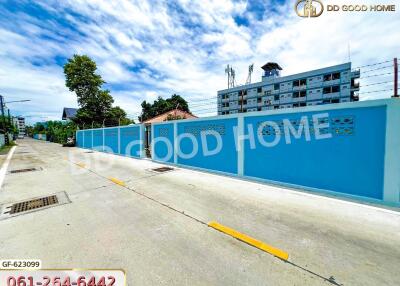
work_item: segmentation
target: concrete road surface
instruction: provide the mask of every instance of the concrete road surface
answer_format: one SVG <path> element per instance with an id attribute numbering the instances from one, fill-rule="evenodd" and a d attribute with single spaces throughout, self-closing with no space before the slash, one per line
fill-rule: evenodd
<path id="1" fill-rule="evenodd" d="M 0 259 L 42 259 L 43 268 L 121 268 L 127 271 L 127 285 L 365 285 L 400 285 L 400 212 L 311 194 L 304 192 L 179 168 L 163 173 L 153 172 L 153 168 L 163 166 L 147 160 L 139 160 L 73 148 L 64 148 L 59 145 L 30 139 L 19 140 L 8 167 L 0 193 L 0 205 L 4 206 L 27 199 L 65 192 L 67 200 L 52 207 L 10 217 L 0 216 Z M 216 221 L 289 253 L 289 262 L 284 261 L 207 226 L 208 221 Z M 32 168 L 37 170 L 13 173 L 9 171 Z M 3 165 L 7 155 L 2 156 Z"/>

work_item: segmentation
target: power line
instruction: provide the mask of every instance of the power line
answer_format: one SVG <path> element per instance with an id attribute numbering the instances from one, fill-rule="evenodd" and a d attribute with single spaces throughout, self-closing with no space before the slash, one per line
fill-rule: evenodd
<path id="1" fill-rule="evenodd" d="M 189 104 L 189 106 L 193 107 L 197 108 L 195 107 L 199 107 L 212 104 L 217 104 L 217 101 L 213 102 L 211 102 L 199 104 L 193 105 Z"/>
<path id="2" fill-rule="evenodd" d="M 360 72 L 363 73 L 363 74 L 378 70 L 389 68 L 393 68 L 393 65 L 389 65 L 387 66 L 381 67 L 365 71 Z"/>
<path id="3" fill-rule="evenodd" d="M 360 77 L 359 79 L 362 79 L 374 77 L 378 76 L 387 75 L 393 74 L 393 72 L 388 73 L 376 74 L 364 77 Z"/>
<path id="4" fill-rule="evenodd" d="M 212 99 L 216 99 L 219 97 L 217 96 L 208 98 L 203 99 L 193 100 L 188 101 L 188 103 L 193 102 L 195 102 L 208 101 Z"/>
<path id="5" fill-rule="evenodd" d="M 360 85 L 360 87 L 365 87 L 370 86 L 383 84 L 388 83 L 393 83 L 393 80 L 389 81 L 382 82 L 374 83 L 373 83 L 365 85 Z"/>
<path id="6" fill-rule="evenodd" d="M 393 91 L 393 89 L 383 89 L 381 90 L 377 90 L 365 92 L 359 93 L 359 95 L 362 94 L 366 94 L 378 92 L 389 91 Z"/>
<path id="7" fill-rule="evenodd" d="M 388 60 L 386 61 L 385 61 L 377 63 L 370 64 L 356 67 L 352 69 L 360 69 L 366 67 L 374 66 L 390 62 L 392 62 L 392 60 Z"/>
<path id="8" fill-rule="evenodd" d="M 193 112 L 197 112 L 207 110 L 211 110 L 212 109 L 217 110 L 217 106 L 213 107 L 215 108 L 205 108 L 196 110 Z"/>

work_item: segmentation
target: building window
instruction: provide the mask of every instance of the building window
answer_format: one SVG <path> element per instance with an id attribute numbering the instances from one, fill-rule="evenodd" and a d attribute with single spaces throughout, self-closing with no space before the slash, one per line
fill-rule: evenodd
<path id="1" fill-rule="evenodd" d="M 305 86 L 306 84 L 306 79 L 301 79 L 300 82 L 300 86 Z"/>
<path id="2" fill-rule="evenodd" d="M 303 91 L 300 92 L 300 97 L 306 97 L 306 91 L 305 90 Z"/>
<path id="3" fill-rule="evenodd" d="M 328 75 L 324 75 L 324 81 L 330 81 L 332 79 L 332 75 L 330 74 L 326 74 Z"/>
<path id="4" fill-rule="evenodd" d="M 323 94 L 326 94 L 331 93 L 331 87 L 324 87 L 323 90 Z"/>
<path id="5" fill-rule="evenodd" d="M 274 90 L 279 90 L 280 86 L 279 84 L 274 84 Z"/>
<path id="6" fill-rule="evenodd" d="M 274 100 L 280 100 L 280 96 L 278 95 L 274 95 Z"/>
<path id="7" fill-rule="evenodd" d="M 300 105 L 300 107 L 302 107 L 306 106 L 306 102 L 301 102 Z"/>
<path id="8" fill-rule="evenodd" d="M 275 104 L 274 109 L 279 109 L 279 105 L 276 105 Z"/>
<path id="9" fill-rule="evenodd" d="M 257 93 L 261 93 L 262 91 L 262 87 L 258 87 L 257 89 Z"/>
<path id="10" fill-rule="evenodd" d="M 336 86 L 332 86 L 332 93 L 334 93 L 339 92 L 340 88 L 338 85 Z"/>
<path id="11" fill-rule="evenodd" d="M 299 107 L 299 103 L 294 103 L 293 106 L 294 108 Z"/>
<path id="12" fill-rule="evenodd" d="M 257 103 L 261 103 L 262 102 L 262 98 L 260 97 L 257 98 Z"/>
<path id="13" fill-rule="evenodd" d="M 324 81 L 336 80 L 340 79 L 340 73 L 331 73 L 333 74 L 328 74 L 324 75 Z"/>
<path id="14" fill-rule="evenodd" d="M 340 86 L 339 85 L 335 85 L 337 86 L 325 87 L 323 89 L 323 94 L 326 94 L 339 92 L 340 88 Z"/>
<path id="15" fill-rule="evenodd" d="M 339 103 L 339 99 L 333 99 L 332 98 L 331 103 Z"/>
<path id="16" fill-rule="evenodd" d="M 265 95 L 271 95 L 271 91 L 269 90 L 265 92 Z"/>
<path id="17" fill-rule="evenodd" d="M 298 98 L 300 94 L 299 92 L 294 92 L 292 96 L 294 98 Z"/>
<path id="18" fill-rule="evenodd" d="M 293 87 L 298 87 L 300 85 L 300 81 L 298 80 L 294 81 L 293 82 Z"/>

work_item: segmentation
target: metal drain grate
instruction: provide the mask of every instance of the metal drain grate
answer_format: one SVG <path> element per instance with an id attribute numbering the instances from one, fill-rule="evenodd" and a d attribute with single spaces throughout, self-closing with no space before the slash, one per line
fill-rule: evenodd
<path id="1" fill-rule="evenodd" d="M 35 209 L 44 207 L 58 203 L 58 200 L 56 195 L 52 195 L 54 196 L 50 196 L 32 200 L 27 201 L 13 204 L 10 208 L 9 214 L 14 214 L 23 212 Z"/>
<path id="2" fill-rule="evenodd" d="M 85 151 L 87 152 L 83 152 L 86 153 L 94 153 L 94 151 Z"/>
<path id="3" fill-rule="evenodd" d="M 27 169 L 23 169 L 11 170 L 10 173 L 17 173 L 28 172 L 35 171 L 38 169 L 34 168 L 25 168 Z"/>
<path id="4" fill-rule="evenodd" d="M 153 171 L 160 172 L 164 172 L 174 170 L 173 168 L 169 167 L 158 167 L 160 168 L 156 168 L 152 169 Z"/>

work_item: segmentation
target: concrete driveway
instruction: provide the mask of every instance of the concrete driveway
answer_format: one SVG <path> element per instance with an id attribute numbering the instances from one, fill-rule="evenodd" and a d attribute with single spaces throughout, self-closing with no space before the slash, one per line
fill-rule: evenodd
<path id="1" fill-rule="evenodd" d="M 30 139 L 19 140 L 0 191 L 0 206 L 24 200 L 59 193 L 67 194 L 65 203 L 12 217 L 0 217 L 0 259 L 42 259 L 43 268 L 122 268 L 127 272 L 127 285 L 398 285 L 400 278 L 400 212 L 316 195 L 293 190 L 180 168 L 159 174 L 151 169 L 162 166 L 147 160 L 139 160 L 73 148 L 64 148 L 59 145 Z M 286 262 L 207 226 L 208 221 L 216 221 L 289 253 L 289 260 Z M 9 171 L 35 168 L 31 171 L 13 173 Z"/>

